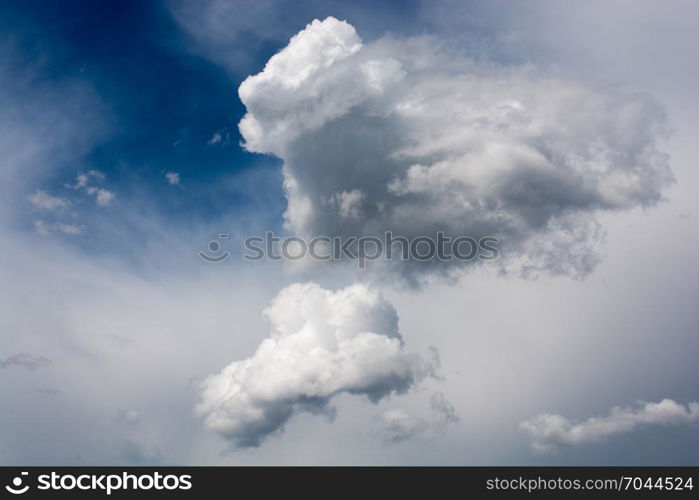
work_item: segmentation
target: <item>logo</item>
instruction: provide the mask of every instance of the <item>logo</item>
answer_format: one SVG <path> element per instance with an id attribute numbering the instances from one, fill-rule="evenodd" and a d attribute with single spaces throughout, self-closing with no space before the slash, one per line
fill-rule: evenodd
<path id="1" fill-rule="evenodd" d="M 208 255 L 205 251 L 200 251 L 199 254 L 200 257 L 207 262 L 212 263 L 216 263 L 221 262 L 227 258 L 230 254 L 226 251 L 222 252 L 220 255 L 216 255 L 221 249 L 221 245 L 219 241 L 214 240 L 209 243 L 207 250 L 215 255 Z M 224 239 L 228 239 L 229 235 L 226 233 L 222 233 L 218 235 L 218 240 Z"/>
<path id="2" fill-rule="evenodd" d="M 21 475 L 16 477 L 12 479 L 12 485 L 6 485 L 5 487 L 7 491 L 13 494 L 19 495 L 25 493 L 29 489 L 29 485 L 25 485 L 24 487 L 21 487 L 23 482 L 23 476 L 27 476 L 29 472 L 21 472 Z"/>

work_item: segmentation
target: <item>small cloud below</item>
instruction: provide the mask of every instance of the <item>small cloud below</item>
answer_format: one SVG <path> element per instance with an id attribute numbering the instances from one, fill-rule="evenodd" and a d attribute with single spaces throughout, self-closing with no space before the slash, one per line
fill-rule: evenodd
<path id="1" fill-rule="evenodd" d="M 23 352 L 11 355 L 0 361 L 0 369 L 5 369 L 16 366 L 24 368 L 30 371 L 34 371 L 38 369 L 46 366 L 51 363 L 51 359 L 42 355 L 35 355 Z"/>
<path id="2" fill-rule="evenodd" d="M 232 362 L 218 373 L 207 378 L 202 385 L 202 399 L 196 411 L 205 418 L 206 426 L 227 438 L 237 447 L 257 447 L 270 436 L 280 434 L 288 421 L 296 414 L 304 413 L 334 416 L 332 400 L 341 393 L 364 397 L 375 403 L 393 394 L 406 393 L 426 378 L 434 376 L 436 368 L 434 361 L 407 350 L 399 333 L 397 312 L 381 293 L 363 284 L 356 284 L 337 291 L 327 290 L 314 283 L 295 283 L 283 289 L 264 312 L 271 325 L 269 337 L 261 342 L 254 354 L 248 358 Z"/>

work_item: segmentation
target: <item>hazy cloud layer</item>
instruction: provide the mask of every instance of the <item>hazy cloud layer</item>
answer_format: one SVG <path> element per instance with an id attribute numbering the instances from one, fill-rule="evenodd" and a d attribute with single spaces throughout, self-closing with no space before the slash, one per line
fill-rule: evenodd
<path id="1" fill-rule="evenodd" d="M 402 408 L 393 408 L 382 411 L 376 416 L 375 420 L 378 427 L 378 434 L 384 442 L 397 443 L 410 440 L 420 441 L 431 438 L 444 432 L 446 425 L 457 423 L 460 419 L 454 407 L 446 398 L 442 392 L 435 392 L 430 399 L 431 414 L 430 418 L 424 418 L 417 416 Z"/>
<path id="2" fill-rule="evenodd" d="M 394 307 L 377 292 L 362 285 L 354 285 L 335 292 L 324 289 L 313 283 L 291 285 L 283 289 L 264 313 L 271 325 L 270 337 L 264 340 L 250 358 L 231 363 L 219 373 L 208 378 L 203 385 L 203 397 L 197 411 L 205 417 L 207 426 L 230 439 L 236 446 L 257 446 L 269 435 L 281 430 L 294 413 L 303 411 L 333 415 L 329 403 L 333 396 L 342 393 L 362 395 L 375 402 L 393 393 L 404 393 L 435 370 L 436 361 L 429 361 L 405 349 L 398 328 L 398 320 Z"/>
<path id="3" fill-rule="evenodd" d="M 81 203 L 81 199 L 71 199 L 53 195 L 43 190 L 38 189 L 27 197 L 28 202 L 37 210 L 53 215 L 55 220 L 35 219 L 33 223 L 36 232 L 46 237 L 52 233 L 60 233 L 72 236 L 82 234 L 86 227 L 75 222 L 76 213 L 67 213 L 69 208 Z M 105 176 L 101 171 L 91 170 L 86 173 L 78 173 L 73 184 L 68 183 L 63 185 L 64 189 L 80 192 L 90 197 L 94 197 L 97 205 L 104 208 L 111 203 L 115 196 L 112 192 L 100 187 L 95 186 L 93 182 L 104 182 Z M 69 216 L 71 220 L 64 220 Z"/>
<path id="4" fill-rule="evenodd" d="M 532 444 L 535 449 L 541 451 L 547 451 L 559 444 L 576 445 L 599 441 L 615 434 L 630 432 L 640 427 L 653 425 L 657 426 L 684 425 L 699 422 L 699 403 L 694 402 L 684 405 L 668 398 L 656 403 L 641 403 L 636 407 L 614 407 L 606 417 L 593 417 L 583 421 L 574 421 L 557 414 L 543 414 L 520 424 L 521 428 L 528 433 L 532 440 Z"/>
<path id="5" fill-rule="evenodd" d="M 392 408 L 383 411 L 378 414 L 375 419 L 378 429 L 378 433 L 383 441 L 389 443 L 397 443 L 421 437 L 429 431 L 429 424 L 425 419 L 415 416 L 407 410 L 400 408 Z"/>
<path id="6" fill-rule="evenodd" d="M 500 236 L 505 270 L 531 275 L 543 272 L 579 276 L 591 271 L 597 260 L 595 247 L 602 234 L 594 213 L 656 204 L 672 178 L 667 156 L 657 148 L 665 133 L 664 110 L 651 98 L 616 87 L 597 88 L 528 67 L 507 67 L 475 62 L 441 46 L 438 40 L 427 38 L 399 39 L 385 38 L 365 45 L 351 24 L 332 18 L 312 22 L 266 63 L 264 70 L 241 83 L 238 94 L 248 110 L 239 125 L 247 150 L 282 157 L 288 206 L 285 216 L 289 230 L 302 235 L 380 235 L 387 230 L 408 237 L 434 235 L 441 230 L 452 236 Z M 440 262 L 393 263 L 402 275 L 416 278 L 428 272 L 451 273 L 453 267 Z"/>

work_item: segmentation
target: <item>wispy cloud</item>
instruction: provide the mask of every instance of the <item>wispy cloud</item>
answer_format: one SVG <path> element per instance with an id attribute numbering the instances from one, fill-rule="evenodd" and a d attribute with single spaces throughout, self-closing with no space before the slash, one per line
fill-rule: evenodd
<path id="1" fill-rule="evenodd" d="M 534 418 L 521 423 L 519 427 L 529 434 L 532 440 L 532 446 L 538 451 L 549 451 L 557 445 L 577 445 L 599 441 L 616 434 L 627 433 L 646 426 L 660 426 L 685 425 L 699 422 L 699 403 L 693 402 L 684 405 L 671 399 L 664 399 L 658 403 L 642 402 L 635 407 L 613 407 L 608 416 L 602 417 L 592 417 L 582 421 L 576 421 L 557 414 L 541 414 Z"/>
<path id="2" fill-rule="evenodd" d="M 225 147 L 230 146 L 233 142 L 232 138 L 231 133 L 228 129 L 224 128 L 214 133 L 212 137 L 207 141 L 207 146 L 218 146 Z"/>
<path id="3" fill-rule="evenodd" d="M 70 202 L 63 198 L 51 195 L 43 190 L 37 190 L 28 197 L 29 202 L 36 208 L 52 212 L 67 208 L 70 206 Z"/>
<path id="4" fill-rule="evenodd" d="M 400 408 L 393 408 L 382 411 L 374 418 L 378 428 L 377 433 L 382 440 L 389 443 L 399 443 L 405 441 L 422 441 L 433 438 L 438 435 L 443 433 L 448 425 L 457 423 L 460 419 L 453 405 L 446 398 L 442 392 L 435 392 L 430 399 L 431 415 L 428 419 L 413 415 L 407 410 Z"/>
<path id="5" fill-rule="evenodd" d="M 34 221 L 34 227 L 37 233 L 46 236 L 54 232 L 58 232 L 72 236 L 82 234 L 84 230 L 84 226 L 66 223 L 59 221 L 49 222 L 39 219 Z"/>
<path id="6" fill-rule="evenodd" d="M 24 368 L 30 371 L 34 371 L 38 369 L 46 366 L 51 363 L 51 359 L 42 355 L 35 355 L 23 352 L 9 356 L 3 360 L 0 360 L 0 369 L 6 369 L 15 366 Z"/>
<path id="7" fill-rule="evenodd" d="M 79 173 L 76 177 L 74 184 L 66 184 L 65 187 L 80 191 L 90 196 L 94 196 L 96 204 L 101 207 L 107 207 L 115 197 L 114 193 L 106 189 L 94 185 L 95 182 L 102 182 L 107 178 L 103 172 L 95 170 L 91 170 L 84 173 Z"/>
<path id="8" fill-rule="evenodd" d="M 180 185 L 180 174 L 176 172 L 165 172 L 165 177 L 167 181 L 170 185 Z"/>

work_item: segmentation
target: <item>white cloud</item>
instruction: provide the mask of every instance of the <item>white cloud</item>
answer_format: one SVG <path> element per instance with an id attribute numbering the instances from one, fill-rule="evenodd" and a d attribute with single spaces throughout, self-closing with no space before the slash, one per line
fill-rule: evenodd
<path id="1" fill-rule="evenodd" d="M 114 194 L 111 192 L 102 188 L 98 188 L 96 195 L 96 202 L 98 205 L 103 207 L 108 205 L 114 198 Z"/>
<path id="2" fill-rule="evenodd" d="M 581 276 L 591 271 L 597 261 L 596 248 L 602 233 L 596 221 L 596 213 L 653 205 L 662 198 L 662 191 L 672 180 L 667 157 L 658 147 L 666 132 L 663 108 L 650 98 L 618 87 L 598 87 L 529 67 L 508 67 L 476 62 L 453 53 L 432 38 L 382 39 L 364 45 L 351 24 L 332 18 L 313 21 L 268 62 L 263 71 L 244 80 L 238 92 L 248 111 L 239 125 L 247 150 L 275 155 L 283 159 L 288 208 L 285 215 L 288 228 L 301 235 L 378 236 L 389 230 L 404 237 L 433 236 L 440 230 L 451 236 L 499 236 L 503 269 L 533 276 L 543 272 Z M 401 262 L 392 266 L 408 277 L 455 272 L 453 266 L 440 262 Z"/>
<path id="3" fill-rule="evenodd" d="M 362 48 L 361 41 L 354 28 L 349 23 L 330 17 L 323 21 L 315 20 L 291 39 L 288 46 L 270 58 L 262 72 L 247 79 L 240 84 L 239 95 L 248 111 L 239 124 L 240 131 L 246 141 L 245 146 L 250 151 L 275 154 L 283 158 L 287 145 L 305 132 L 316 130 L 329 121 L 344 115 L 353 107 L 373 95 L 381 93 L 384 83 L 399 76 L 399 68 L 396 61 L 367 61 L 360 64 L 348 59 Z"/>
<path id="4" fill-rule="evenodd" d="M 42 190 L 37 190 L 27 198 L 34 207 L 44 210 L 52 212 L 64 209 L 70 206 L 69 202 L 63 198 L 51 195 Z"/>
<path id="5" fill-rule="evenodd" d="M 636 408 L 626 407 L 614 407 L 606 417 L 593 417 L 583 421 L 572 421 L 565 417 L 555 414 L 543 414 L 520 424 L 520 428 L 527 432 L 531 438 L 533 447 L 539 451 L 547 451 L 559 444 L 576 445 L 599 441 L 605 438 L 616 434 L 630 432 L 641 426 L 654 426 L 684 425 L 699 422 L 699 403 L 691 402 L 686 406 L 671 399 L 665 399 L 657 403 L 648 402 L 640 403 Z"/>
<path id="6" fill-rule="evenodd" d="M 53 232 L 57 231 L 72 236 L 81 234 L 85 227 L 58 221 L 48 223 L 45 221 L 40 219 L 34 221 L 34 228 L 40 235 L 46 236 Z"/>
<path id="7" fill-rule="evenodd" d="M 92 184 L 93 181 L 100 182 L 104 181 L 105 176 L 101 171 L 90 170 L 85 173 L 77 173 L 74 184 L 64 184 L 64 188 L 81 192 L 89 196 L 94 196 L 96 204 L 101 207 L 107 207 L 115 197 L 114 193 Z M 43 190 L 37 190 L 26 198 L 35 208 L 50 212 L 59 213 L 74 205 L 76 201 L 52 195 Z M 81 234 L 84 230 L 84 226 L 71 223 L 60 220 L 49 222 L 38 218 L 33 223 L 35 231 L 44 236 L 57 232 L 73 236 Z"/>
<path id="8" fill-rule="evenodd" d="M 398 330 L 398 319 L 394 308 L 377 292 L 359 283 L 333 293 L 312 283 L 290 285 L 283 289 L 264 312 L 271 325 L 270 337 L 264 340 L 250 358 L 231 363 L 219 373 L 208 378 L 203 385 L 203 397 L 197 411 L 205 417 L 206 425 L 230 439 L 238 446 L 258 446 L 266 437 L 281 430 L 287 421 L 297 412 L 328 412 L 331 399 L 341 393 L 363 395 L 375 402 L 393 393 L 405 392 L 434 371 L 436 362 L 426 360 L 417 354 L 406 351 Z"/>
<path id="9" fill-rule="evenodd" d="M 90 184 L 91 180 L 95 180 L 99 182 L 103 181 L 105 178 L 104 174 L 98 171 L 91 170 L 86 173 L 79 173 L 76 177 L 75 184 L 65 184 L 64 187 L 82 192 L 89 196 L 94 196 L 98 206 L 104 207 L 110 204 L 114 197 L 113 193 L 103 188 L 95 186 Z M 42 190 L 37 190 L 26 198 L 35 208 L 50 212 L 61 212 L 74 204 L 75 202 L 61 197 L 52 195 Z M 59 220 L 50 223 L 40 219 L 34 221 L 34 227 L 37 232 L 44 236 L 56 231 L 69 235 L 77 235 L 83 233 L 84 227 Z"/>
<path id="10" fill-rule="evenodd" d="M 80 173 L 76 175 L 76 179 L 74 184 L 67 184 L 64 186 L 73 189 L 84 190 L 90 194 L 94 193 L 94 187 L 90 186 L 90 180 L 103 181 L 105 178 L 105 174 L 101 172 L 96 170 L 90 170 L 84 173 Z"/>
<path id="11" fill-rule="evenodd" d="M 107 178 L 103 172 L 95 170 L 91 170 L 85 173 L 80 173 L 76 175 L 76 179 L 74 184 L 66 184 L 65 187 L 76 190 L 81 191 L 90 196 L 94 196 L 98 206 L 103 207 L 108 206 L 115 197 L 114 193 L 106 189 L 94 185 L 93 182 L 102 182 Z"/>
<path id="12" fill-rule="evenodd" d="M 169 184 L 172 185 L 180 185 L 180 174 L 176 172 L 167 172 L 166 174 L 165 172 L 165 177 Z"/>

